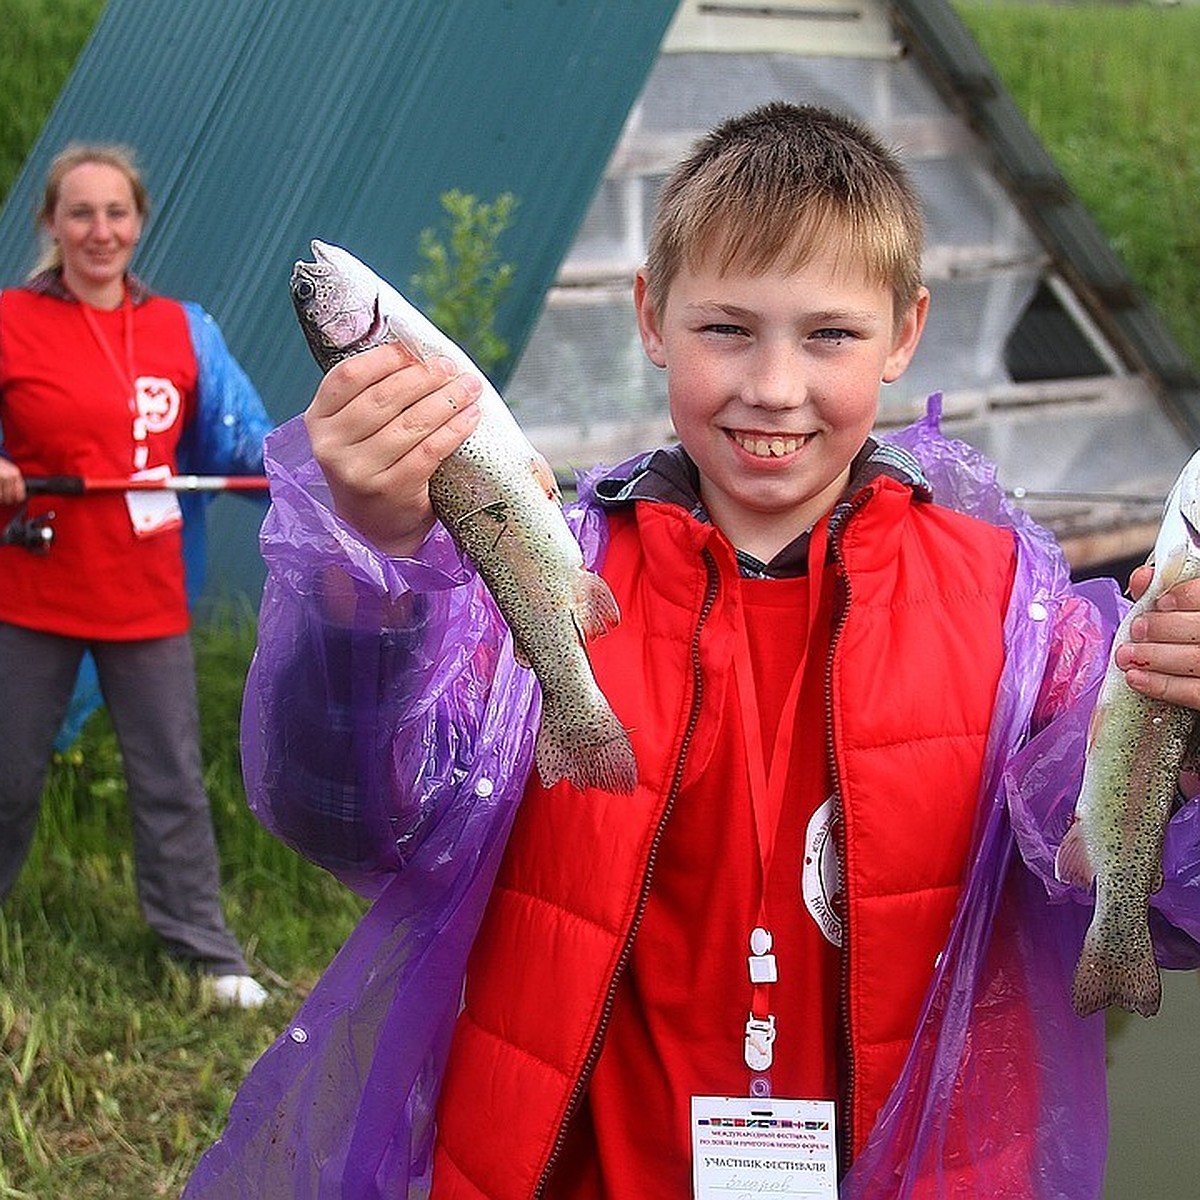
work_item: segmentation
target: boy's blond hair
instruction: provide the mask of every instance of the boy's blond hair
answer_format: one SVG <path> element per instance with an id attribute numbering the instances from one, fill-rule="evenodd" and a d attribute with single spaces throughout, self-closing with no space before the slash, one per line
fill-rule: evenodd
<path id="1" fill-rule="evenodd" d="M 816 251 L 836 241 L 850 261 L 866 270 L 868 278 L 893 290 L 897 323 L 908 311 L 920 291 L 923 224 L 919 199 L 903 165 L 868 129 L 852 119 L 823 108 L 774 102 L 724 122 L 703 138 L 666 181 L 661 192 L 646 261 L 648 297 L 653 308 L 661 314 L 673 279 L 682 267 L 694 268 L 712 256 L 718 270 L 764 270 L 781 260 L 790 269 L 800 269 Z"/>

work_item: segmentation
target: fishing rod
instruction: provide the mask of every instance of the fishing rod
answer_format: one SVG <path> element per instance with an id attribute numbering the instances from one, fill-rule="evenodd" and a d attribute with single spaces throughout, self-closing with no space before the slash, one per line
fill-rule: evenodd
<path id="1" fill-rule="evenodd" d="M 26 496 L 39 495 L 77 496 L 135 491 L 167 491 L 179 493 L 234 491 L 244 492 L 267 491 L 268 477 L 260 475 L 237 475 L 233 476 L 185 474 L 152 478 L 131 479 L 66 475 L 24 477 Z M 53 511 L 31 517 L 26 514 L 26 506 L 22 504 L 0 531 L 0 545 L 15 545 L 39 555 L 48 554 L 54 542 Z"/>
<path id="2" fill-rule="evenodd" d="M 60 475 L 24 478 L 26 494 L 59 495 L 78 495 L 134 491 L 211 492 L 220 491 L 265 491 L 268 487 L 267 477 L 259 475 L 197 475 L 185 474 L 153 478 L 90 477 L 75 475 Z"/>
<path id="3" fill-rule="evenodd" d="M 1139 506 L 1156 506 L 1161 508 L 1165 500 L 1165 494 L 1138 494 L 1109 491 L 1047 490 L 1037 490 L 1018 486 L 1006 490 L 1006 495 L 1014 500 L 1055 501 L 1072 503 L 1097 504 L 1112 503 Z"/>

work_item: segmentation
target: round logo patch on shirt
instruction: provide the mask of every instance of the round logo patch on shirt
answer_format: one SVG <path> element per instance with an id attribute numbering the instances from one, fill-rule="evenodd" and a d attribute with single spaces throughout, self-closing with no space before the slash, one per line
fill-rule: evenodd
<path id="1" fill-rule="evenodd" d="M 181 402 L 180 394 L 175 384 L 168 378 L 147 376 L 139 376 L 135 381 L 137 410 L 145 423 L 147 433 L 161 433 L 171 429 L 179 414 Z"/>
<path id="2" fill-rule="evenodd" d="M 834 804 L 831 796 L 814 812 L 806 828 L 801 878 L 802 894 L 805 906 L 827 940 L 839 948 L 842 943 L 842 919 L 839 912 L 838 896 L 841 885 L 841 872 L 834 832 Z"/>

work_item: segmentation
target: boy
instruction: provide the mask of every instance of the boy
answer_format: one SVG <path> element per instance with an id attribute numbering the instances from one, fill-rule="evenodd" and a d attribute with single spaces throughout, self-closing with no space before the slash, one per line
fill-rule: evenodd
<path id="1" fill-rule="evenodd" d="M 681 443 L 583 481 L 573 519 L 586 555 L 615 590 L 623 622 L 589 649 L 598 680 L 634 740 L 640 781 L 633 797 L 543 787 L 530 768 L 537 688 L 429 510 L 427 476 L 474 428 L 477 381 L 438 363 L 410 366 L 389 346 L 347 360 L 325 378 L 303 423 L 276 437 L 274 509 L 265 537 L 272 573 L 246 705 L 247 777 L 255 811 L 282 836 L 378 900 L 290 1029 L 254 1072 L 188 1194 L 408 1195 L 446 1197 L 690 1197 L 694 1120 L 724 1097 L 834 1103 L 841 1197 L 1098 1196 L 1103 1172 L 1103 1021 L 1071 1014 L 1068 982 L 1089 910 L 1066 899 L 1048 869 L 1078 788 L 1083 731 L 1119 607 L 1111 587 L 1076 591 L 1047 535 L 1004 503 L 983 462 L 925 421 L 888 444 L 871 439 L 880 382 L 898 378 L 918 345 L 926 314 L 919 207 L 899 162 L 862 128 L 828 111 L 774 103 L 714 130 L 668 181 L 634 299 L 645 352 L 668 373 L 669 408 Z M 1184 586 L 1128 652 L 1133 685 L 1197 707 L 1199 588 Z M 1195 964 L 1195 948 L 1169 907 L 1156 916 L 1178 966 Z M 739 1181 L 748 1193 L 773 1182 L 753 1172 Z M 989 523 L 954 510 L 988 506 Z"/>

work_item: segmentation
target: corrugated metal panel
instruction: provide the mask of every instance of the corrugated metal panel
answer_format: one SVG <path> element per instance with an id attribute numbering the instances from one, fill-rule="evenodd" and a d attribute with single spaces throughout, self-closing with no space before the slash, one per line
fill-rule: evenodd
<path id="1" fill-rule="evenodd" d="M 518 274 L 497 321 L 516 356 L 587 207 L 676 7 L 676 0 L 360 0 L 353 4 L 314 0 L 204 0 L 110 0 L 0 214 L 0 284 L 12 284 L 31 266 L 30 220 L 48 161 L 69 139 L 120 140 L 138 148 L 155 209 L 134 265 L 160 292 L 198 300 L 211 310 L 278 420 L 304 407 L 318 378 L 290 309 L 287 286 L 291 265 L 314 236 L 345 245 L 402 288 L 420 263 L 416 248 L 420 229 L 441 222 L 440 195 L 456 187 L 488 199 L 508 190 L 521 202 L 500 249 Z M 259 579 L 249 507 L 223 500 L 214 508 L 213 565 L 216 579 Z M 236 529 L 236 536 L 218 536 L 223 522 Z"/>

